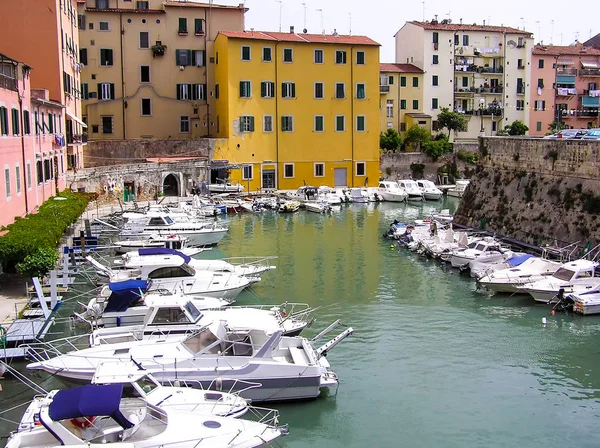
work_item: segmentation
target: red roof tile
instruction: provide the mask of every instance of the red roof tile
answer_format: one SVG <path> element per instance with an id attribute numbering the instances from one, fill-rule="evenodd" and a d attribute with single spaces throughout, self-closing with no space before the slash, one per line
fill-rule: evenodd
<path id="1" fill-rule="evenodd" d="M 164 14 L 165 12 L 164 10 L 142 9 L 134 9 L 112 8 L 106 9 L 88 8 L 86 7 L 85 11 L 88 12 L 123 13 L 146 14 Z"/>
<path id="2" fill-rule="evenodd" d="M 580 44 L 581 45 L 567 46 L 555 46 L 547 45 L 549 46 L 536 45 L 533 49 L 532 54 L 537 55 L 559 56 L 563 55 L 576 56 L 600 56 L 600 49 L 593 48 L 584 46 Z"/>
<path id="3" fill-rule="evenodd" d="M 242 1 L 238 6 L 214 4 L 211 5 L 208 3 L 193 1 L 165 1 L 163 6 L 188 7 L 208 8 L 210 7 L 220 9 L 232 9 L 248 11 L 248 8 L 244 7 Z"/>
<path id="4" fill-rule="evenodd" d="M 409 23 L 423 28 L 429 30 L 454 31 L 482 31 L 527 35 L 529 36 L 533 33 L 526 31 L 510 27 L 485 25 L 470 24 L 440 23 L 442 22 L 428 22 L 410 21 Z"/>
<path id="5" fill-rule="evenodd" d="M 304 34 L 286 33 L 259 31 L 245 31 L 241 32 L 227 31 L 221 31 L 218 33 L 231 38 L 251 39 L 282 42 L 288 42 L 334 44 L 362 45 L 379 46 L 380 44 L 365 36 L 332 35 L 314 34 Z"/>
<path id="6" fill-rule="evenodd" d="M 423 74 L 424 71 L 417 67 L 411 64 L 381 63 L 380 66 L 380 72 L 410 73 Z"/>

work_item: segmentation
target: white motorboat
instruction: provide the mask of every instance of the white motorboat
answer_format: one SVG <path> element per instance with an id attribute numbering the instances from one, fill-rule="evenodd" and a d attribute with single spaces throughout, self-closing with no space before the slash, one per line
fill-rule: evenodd
<path id="1" fill-rule="evenodd" d="M 536 301 L 544 303 L 552 303 L 556 301 L 557 296 L 562 289 L 563 294 L 577 293 L 581 293 L 592 290 L 600 284 L 600 269 L 598 269 L 598 263 L 584 259 L 577 260 L 565 263 L 552 275 L 537 281 L 525 284 L 519 287 L 520 290 L 531 295 Z"/>
<path id="2" fill-rule="evenodd" d="M 600 314 L 600 293 L 597 287 L 589 291 L 581 293 L 573 293 L 566 296 L 566 299 L 573 302 L 573 312 L 584 315 L 589 315 Z"/>
<path id="3" fill-rule="evenodd" d="M 286 193 L 286 197 L 290 200 L 294 200 L 303 203 L 313 201 L 318 201 L 318 189 L 313 186 L 305 186 L 307 185 L 299 187 L 296 191 L 290 191 Z"/>
<path id="4" fill-rule="evenodd" d="M 541 280 L 555 273 L 560 267 L 562 263 L 528 255 L 521 255 L 509 259 L 506 263 L 511 265 L 510 267 L 485 273 L 478 279 L 478 283 L 482 286 L 492 291 L 508 293 L 525 293 L 520 287 L 527 284 Z"/>
<path id="5" fill-rule="evenodd" d="M 261 213 L 267 210 L 267 208 L 262 205 L 262 203 L 255 201 L 249 202 L 251 201 L 245 201 L 247 202 L 242 202 L 241 201 L 240 206 L 244 211 L 252 213 Z"/>
<path id="6" fill-rule="evenodd" d="M 421 190 L 425 199 L 428 200 L 432 200 L 437 201 L 443 196 L 443 192 L 435 186 L 435 185 L 432 181 L 421 179 L 423 180 L 417 180 L 417 185 Z"/>
<path id="7" fill-rule="evenodd" d="M 399 180 L 398 184 L 400 188 L 404 189 L 408 196 L 407 199 L 409 201 L 423 201 L 424 199 L 423 193 L 414 180 Z"/>
<path id="8" fill-rule="evenodd" d="M 502 247 L 496 239 L 492 237 L 485 237 L 478 242 L 473 248 L 466 248 L 452 251 L 452 254 L 450 260 L 452 267 L 460 268 L 468 265 L 469 262 L 478 259 L 485 259 L 489 261 L 491 259 L 498 259 L 502 257 L 504 253 L 508 252 L 509 250 Z M 509 253 L 512 257 L 512 252 Z"/>
<path id="9" fill-rule="evenodd" d="M 409 196 L 404 189 L 399 186 L 397 182 L 391 181 L 379 181 L 378 193 L 385 201 L 394 202 L 405 202 Z"/>
<path id="10" fill-rule="evenodd" d="M 331 212 L 332 208 L 331 207 L 328 203 L 323 201 L 324 202 L 306 202 L 304 205 L 307 211 L 309 211 L 315 213 L 324 213 Z"/>
<path id="11" fill-rule="evenodd" d="M 355 187 L 357 188 L 351 188 L 350 191 L 350 200 L 355 203 L 366 203 L 370 202 L 369 197 L 366 191 L 362 188 Z"/>
<path id="12" fill-rule="evenodd" d="M 202 446 L 216 448 L 225 446 L 243 448 L 260 446 L 281 436 L 284 431 L 277 426 L 277 416 L 269 422 L 258 422 L 230 417 L 224 417 L 209 413 L 189 412 L 177 410 L 177 406 L 162 406 L 162 403 L 155 404 L 141 397 L 128 398 L 123 395 L 124 384 L 94 385 L 69 389 L 55 390 L 38 399 L 37 424 L 30 428 L 11 433 L 6 448 L 42 448 L 60 446 L 99 448 L 108 444 L 119 447 L 140 448 L 157 448 L 167 446 L 182 448 L 194 448 Z"/>
<path id="13" fill-rule="evenodd" d="M 321 201 L 323 201 L 332 206 L 341 205 L 343 199 L 338 195 L 337 195 L 335 190 L 327 186 L 320 186 L 318 189 L 318 196 Z"/>
<path id="14" fill-rule="evenodd" d="M 162 235 L 154 234 L 145 239 L 139 240 L 134 240 L 118 241 L 113 243 L 115 247 L 114 249 L 117 254 L 124 254 L 134 250 L 146 248 L 165 248 L 177 250 L 189 256 L 195 255 L 205 250 L 204 248 L 197 247 L 193 248 L 188 246 L 188 238 L 176 234 L 166 235 Z"/>
<path id="15" fill-rule="evenodd" d="M 338 383 L 337 375 L 331 370 L 325 354 L 353 332 L 351 327 L 317 349 L 312 344 L 335 326 L 331 325 L 310 341 L 301 337 L 284 337 L 281 330 L 269 335 L 259 330 L 241 330 L 234 332 L 228 331 L 224 322 L 215 322 L 193 334 L 179 339 L 134 341 L 76 350 L 61 354 L 57 347 L 66 344 L 62 340 L 30 345 L 28 349 L 31 356 L 35 361 L 26 367 L 32 370 L 42 370 L 72 380 L 91 381 L 100 362 L 134 360 L 163 384 L 174 381 L 196 381 L 205 388 L 220 377 L 224 388 L 233 380 L 241 380 L 261 384 L 260 388 L 248 389 L 240 392 L 241 396 L 256 401 L 276 401 L 317 398 L 323 388 L 337 387 Z"/>
<path id="16" fill-rule="evenodd" d="M 235 299 L 239 293 L 253 282 L 260 280 L 260 278 L 240 276 L 230 272 L 202 270 L 196 269 L 189 264 L 192 258 L 182 254 L 178 255 L 167 254 L 163 255 L 150 255 L 145 258 L 143 264 L 140 264 L 138 269 L 129 269 L 113 270 L 101 264 L 90 256 L 86 258 L 97 270 L 105 273 L 112 282 L 128 280 L 152 280 L 152 289 L 164 289 L 171 292 L 178 291 L 184 294 L 193 294 L 214 297 Z M 155 251 L 159 249 L 139 249 L 145 251 Z"/>
<path id="17" fill-rule="evenodd" d="M 125 224 L 119 235 L 124 240 L 134 240 L 147 239 L 152 235 L 169 236 L 173 234 L 177 234 L 188 238 L 189 245 L 193 247 L 198 247 L 216 245 L 227 234 L 228 228 L 214 221 L 210 222 L 199 222 L 182 216 L 175 219 L 167 214 L 163 213 L 148 214 L 139 214 L 139 216 L 130 216 L 130 219 Z"/>
<path id="18" fill-rule="evenodd" d="M 94 327 L 102 326 L 107 327 L 116 327 L 143 324 L 148 308 L 145 303 L 146 299 L 150 300 L 158 296 L 163 300 L 177 301 L 184 297 L 193 303 L 198 310 L 222 308 L 233 303 L 233 299 L 228 299 L 195 295 L 188 295 L 184 296 L 178 291 L 168 294 L 164 292 L 146 292 L 150 287 L 151 282 L 144 280 L 127 280 L 118 282 L 112 282 L 102 287 L 97 297 L 92 298 L 87 305 L 79 302 L 84 309 L 83 313 L 74 313 L 75 317 L 85 322 L 89 322 Z"/>
<path id="19" fill-rule="evenodd" d="M 448 189 L 447 191 L 447 195 L 450 196 L 455 197 L 462 198 L 468 186 L 470 181 L 468 180 L 457 180 L 456 179 L 454 188 Z"/>
<path id="20" fill-rule="evenodd" d="M 243 192 L 246 188 L 240 184 L 233 184 L 230 182 L 222 182 L 215 184 L 209 184 L 208 188 L 211 193 L 236 193 Z"/>
<path id="21" fill-rule="evenodd" d="M 295 313 L 287 314 L 284 310 L 288 305 L 265 307 L 231 307 L 209 310 L 201 310 L 196 307 L 193 301 L 188 300 L 184 297 L 174 298 L 159 296 L 145 297 L 144 304 L 148 311 L 142 324 L 98 329 L 94 330 L 90 336 L 90 346 L 94 346 L 149 339 L 162 340 L 179 337 L 183 334 L 190 334 L 214 322 L 224 322 L 228 332 L 251 329 L 257 329 L 269 334 L 280 331 L 286 336 L 296 336 L 312 322 L 310 315 L 311 311 L 307 304 Z"/>
<path id="22" fill-rule="evenodd" d="M 278 211 L 281 213 L 293 213 L 298 211 L 301 205 L 300 201 L 294 200 L 287 200 L 282 202 L 279 206 Z"/>

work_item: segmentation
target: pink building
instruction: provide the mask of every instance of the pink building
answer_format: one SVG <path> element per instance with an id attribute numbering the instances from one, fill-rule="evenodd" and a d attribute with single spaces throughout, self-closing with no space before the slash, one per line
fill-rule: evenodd
<path id="1" fill-rule="evenodd" d="M 549 130 L 549 125 L 556 121 L 562 121 L 570 128 L 600 128 L 600 49 L 586 47 L 581 44 L 571 46 L 548 46 L 536 45 L 532 51 L 531 81 L 530 85 L 531 93 L 531 102 L 528 106 L 530 113 L 530 136 L 544 136 Z"/>
<path id="2" fill-rule="evenodd" d="M 48 100 L 48 90 L 30 90 L 30 66 L 0 54 L 0 164 L 2 184 L 0 191 L 0 227 L 13 222 L 15 217 L 20 217 L 35 211 L 44 201 L 55 194 L 56 190 L 63 190 L 65 186 L 65 145 L 62 128 L 63 105 Z"/>

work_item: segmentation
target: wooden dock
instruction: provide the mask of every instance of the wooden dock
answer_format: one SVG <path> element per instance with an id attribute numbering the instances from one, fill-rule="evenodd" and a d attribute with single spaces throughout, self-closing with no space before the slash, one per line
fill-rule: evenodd
<path id="1" fill-rule="evenodd" d="M 15 348 L 0 348 L 0 360 L 3 359 L 5 360 L 10 359 L 22 359 L 26 357 L 27 351 L 24 347 L 19 347 Z"/>
<path id="2" fill-rule="evenodd" d="M 6 344 L 13 345 L 21 343 L 30 343 L 42 340 L 44 339 L 48 331 L 52 321 L 50 319 L 42 318 L 35 319 L 18 319 L 13 322 L 8 329 L 5 336 Z"/>

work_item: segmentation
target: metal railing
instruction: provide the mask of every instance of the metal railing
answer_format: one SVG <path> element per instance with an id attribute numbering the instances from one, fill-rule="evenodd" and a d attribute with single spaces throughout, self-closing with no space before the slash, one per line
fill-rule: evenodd
<path id="1" fill-rule="evenodd" d="M 380 93 L 389 93 L 390 91 L 390 86 L 388 85 L 380 85 Z"/>
<path id="2" fill-rule="evenodd" d="M 580 117 L 599 117 L 600 115 L 598 109 L 594 109 L 590 110 L 582 110 L 577 112 L 576 115 Z"/>
<path id="3" fill-rule="evenodd" d="M 579 75 L 581 76 L 594 77 L 600 77 L 600 68 L 585 68 L 579 70 Z"/>
<path id="4" fill-rule="evenodd" d="M 525 86 L 517 86 L 516 91 L 517 94 L 520 95 L 524 95 L 525 93 Z"/>
<path id="5" fill-rule="evenodd" d="M 17 79 L 12 77 L 7 76 L 7 75 L 0 73 L 0 88 L 1 88 L 14 91 L 18 91 L 17 86 Z"/>
<path id="6" fill-rule="evenodd" d="M 577 69 L 573 68 L 565 68 L 559 67 L 556 69 L 556 73 L 559 75 L 577 75 Z"/>

